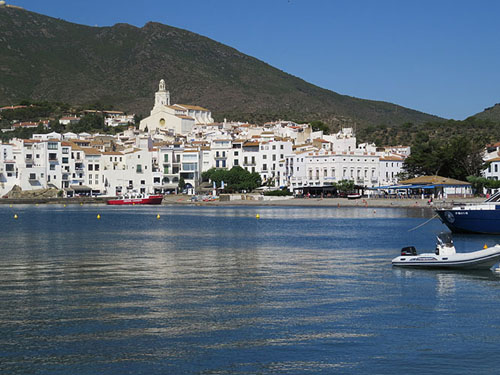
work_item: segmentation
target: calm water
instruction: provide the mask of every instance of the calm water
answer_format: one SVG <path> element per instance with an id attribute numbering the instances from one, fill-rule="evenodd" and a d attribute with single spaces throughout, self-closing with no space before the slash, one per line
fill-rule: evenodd
<path id="1" fill-rule="evenodd" d="M 500 335 L 500 278 L 491 272 L 457 272 L 392 269 L 390 261 L 404 245 L 414 245 L 420 250 L 434 248 L 434 234 L 446 228 L 436 219 L 414 232 L 407 231 L 428 219 L 433 213 L 418 210 L 353 208 L 155 207 L 114 208 L 98 206 L 0 206 L 0 374 L 361 374 L 426 374 L 500 373 L 498 362 Z M 486 244 L 493 245 L 500 237 L 455 236 L 457 250 L 475 250 Z"/>

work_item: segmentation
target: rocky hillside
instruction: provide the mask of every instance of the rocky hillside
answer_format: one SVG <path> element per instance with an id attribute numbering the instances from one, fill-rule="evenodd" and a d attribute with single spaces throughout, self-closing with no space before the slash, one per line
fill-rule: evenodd
<path id="1" fill-rule="evenodd" d="M 259 122 L 282 118 L 286 118 L 298 121 L 320 119 L 330 124 L 393 125 L 409 122 L 416 124 L 438 119 L 433 116 L 386 102 L 365 100 L 343 95 L 317 87 L 225 45 L 191 32 L 157 23 L 148 23 L 141 29 L 124 23 L 109 27 L 92 27 L 75 24 L 24 10 L 2 7 L 0 14 L 0 105 L 10 105 L 25 99 L 59 101 L 80 104 L 99 102 L 129 111 L 146 114 L 150 111 L 159 80 L 164 77 L 174 102 L 200 105 L 211 109 L 217 121 L 224 117 Z"/>

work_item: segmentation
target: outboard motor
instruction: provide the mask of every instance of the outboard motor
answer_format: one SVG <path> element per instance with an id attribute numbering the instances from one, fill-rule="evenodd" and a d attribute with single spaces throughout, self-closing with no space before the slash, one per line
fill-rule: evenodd
<path id="1" fill-rule="evenodd" d="M 401 250 L 401 256 L 404 256 L 417 255 L 417 252 L 415 247 L 414 246 L 410 246 L 408 247 L 403 247 Z"/>

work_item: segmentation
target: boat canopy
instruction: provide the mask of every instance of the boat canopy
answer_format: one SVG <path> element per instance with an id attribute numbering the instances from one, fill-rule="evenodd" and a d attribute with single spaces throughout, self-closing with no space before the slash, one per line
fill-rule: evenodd
<path id="1" fill-rule="evenodd" d="M 500 191 L 496 193 L 486 200 L 485 202 L 499 202 L 500 200 Z"/>

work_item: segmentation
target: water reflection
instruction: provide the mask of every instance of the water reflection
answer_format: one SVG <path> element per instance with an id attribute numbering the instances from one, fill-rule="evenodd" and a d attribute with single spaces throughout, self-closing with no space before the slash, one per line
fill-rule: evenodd
<path id="1" fill-rule="evenodd" d="M 24 207 L 20 221 L 9 220 L 10 211 L 0 208 L 2 244 L 0 251 L 0 349 L 2 353 L 0 373 L 236 373 L 295 373 L 299 372 L 386 373 L 401 371 L 402 360 L 408 373 L 422 373 L 422 359 L 444 373 L 452 364 L 427 352 L 425 346 L 442 348 L 443 341 L 459 355 L 453 359 L 453 366 L 470 363 L 469 349 L 472 345 L 488 356 L 497 350 L 486 342 L 495 342 L 496 335 L 488 328 L 500 324 L 497 314 L 498 278 L 492 274 L 393 269 L 389 261 L 410 241 L 420 249 L 434 246 L 433 232 L 441 230 L 440 222 L 431 222 L 423 231 L 407 232 L 423 218 L 406 215 L 404 210 L 377 210 L 377 218 L 365 209 L 268 208 L 225 208 L 161 207 L 161 220 L 156 220 L 157 208 L 121 209 L 97 207 L 84 207 L 57 209 Z M 459 241 L 469 248 L 483 239 L 464 238 Z M 402 346 L 416 348 L 411 352 L 400 351 Z M 99 221 L 94 218 L 98 208 L 103 218 Z M 255 212 L 260 212 L 261 220 L 255 220 Z"/>

